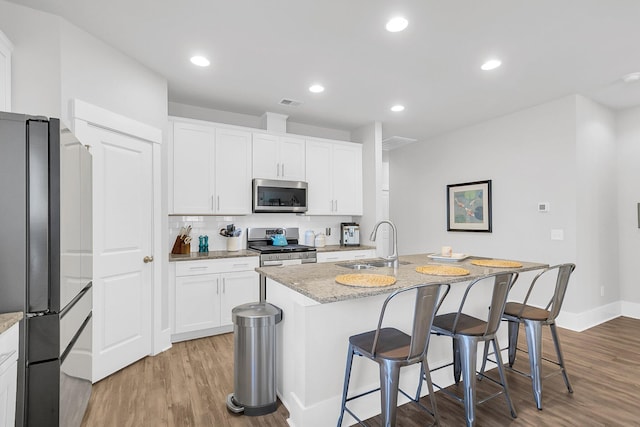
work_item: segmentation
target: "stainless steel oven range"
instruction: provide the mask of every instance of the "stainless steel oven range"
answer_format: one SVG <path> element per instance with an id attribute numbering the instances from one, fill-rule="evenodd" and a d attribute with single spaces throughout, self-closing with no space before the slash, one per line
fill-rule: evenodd
<path id="1" fill-rule="evenodd" d="M 260 254 L 259 261 L 259 266 L 279 266 L 300 264 L 317 262 L 316 252 L 316 248 L 298 244 L 299 236 L 299 231 L 298 227 L 292 228 L 272 227 L 274 228 L 248 228 L 247 233 L 247 248 L 256 251 Z M 260 280 L 260 301 L 266 300 L 266 278 L 261 275 Z"/>

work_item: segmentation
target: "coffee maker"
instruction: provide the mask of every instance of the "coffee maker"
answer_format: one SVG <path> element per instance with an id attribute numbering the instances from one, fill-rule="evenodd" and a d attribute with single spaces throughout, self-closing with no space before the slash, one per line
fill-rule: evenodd
<path id="1" fill-rule="evenodd" d="M 343 246 L 360 246 L 359 225 L 356 223 L 350 222 L 352 223 L 341 223 L 341 237 L 340 244 Z"/>

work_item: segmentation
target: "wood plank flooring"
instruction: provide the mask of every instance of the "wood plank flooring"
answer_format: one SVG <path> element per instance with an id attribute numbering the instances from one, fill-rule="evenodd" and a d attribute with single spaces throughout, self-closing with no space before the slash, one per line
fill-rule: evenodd
<path id="1" fill-rule="evenodd" d="M 154 357 L 148 357 L 95 384 L 89 406 L 83 421 L 82 427 L 165 426 L 214 426 L 218 427 L 287 426 L 288 411 L 281 404 L 275 413 L 259 417 L 238 416 L 227 412 L 225 401 L 227 394 L 233 390 L 233 338 L 232 333 L 175 344 L 170 350 Z M 560 374 L 543 381 L 543 411 L 537 410 L 532 396 L 530 380 L 511 372 L 507 373 L 512 398 L 518 412 L 518 419 L 512 419 L 502 396 L 479 405 L 477 411 L 477 426 L 640 426 L 640 319 L 620 317 L 580 333 L 562 329 L 559 330 L 569 376 L 575 392 L 569 395 Z M 439 410 L 443 426 L 464 426 L 464 413 L 462 405 L 437 392 Z M 398 413 L 398 427 L 423 426 L 430 422 L 429 416 L 409 404 L 401 407 Z M 543 354 L 552 359 L 554 354 L 548 326 L 543 331 Z M 522 370 L 528 370 L 527 356 L 519 352 L 517 366 Z M 479 383 L 479 397 L 490 387 L 489 381 Z M 380 426 L 380 418 L 376 417 L 367 421 L 372 426 Z M 525 347 L 523 330 L 520 339 L 520 347 Z"/>

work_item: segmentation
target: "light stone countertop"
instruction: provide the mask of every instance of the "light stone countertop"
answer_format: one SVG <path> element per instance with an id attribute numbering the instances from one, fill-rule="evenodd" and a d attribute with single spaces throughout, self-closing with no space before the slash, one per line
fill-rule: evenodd
<path id="1" fill-rule="evenodd" d="M 220 259 L 240 257 L 246 257 L 259 256 L 258 252 L 251 250 L 230 251 L 220 250 L 218 251 L 212 251 L 205 253 L 192 252 L 188 254 L 169 254 L 169 262 L 200 260 L 211 259 Z M 375 247 L 369 246 L 350 246 L 328 245 L 321 248 L 316 248 L 317 252 L 334 252 L 351 251 L 377 249 Z"/>
<path id="2" fill-rule="evenodd" d="M 363 270 L 356 270 L 339 266 L 346 263 L 360 263 L 365 264 L 368 260 L 346 261 L 331 263 L 293 265 L 282 267 L 262 267 L 255 269 L 261 274 L 313 300 L 323 304 L 389 293 L 397 289 L 420 284 L 427 284 L 467 282 L 483 275 L 504 271 L 515 271 L 520 272 L 546 268 L 547 264 L 520 261 L 524 267 L 516 268 L 491 268 L 472 265 L 470 262 L 474 257 L 458 262 L 436 262 L 427 257 L 427 254 L 400 256 L 399 259 L 401 264 L 395 274 L 392 268 L 378 268 Z M 376 274 L 394 275 L 397 280 L 394 285 L 382 287 L 355 287 L 342 285 L 335 282 L 335 276 L 351 273 Z M 422 274 L 415 271 L 416 267 L 430 264 L 462 267 L 469 270 L 470 274 L 466 276 L 439 276 Z"/>
<path id="3" fill-rule="evenodd" d="M 182 261 L 188 261 L 212 259 L 220 259 L 242 257 L 258 257 L 259 255 L 256 251 L 248 250 L 232 251 L 228 251 L 223 250 L 219 251 L 212 251 L 204 253 L 192 252 L 188 254 L 169 254 L 169 262 Z"/>
<path id="4" fill-rule="evenodd" d="M 13 312 L 9 313 L 0 314 L 0 334 L 4 333 L 7 330 L 15 324 L 19 322 L 23 317 L 23 312 Z"/>

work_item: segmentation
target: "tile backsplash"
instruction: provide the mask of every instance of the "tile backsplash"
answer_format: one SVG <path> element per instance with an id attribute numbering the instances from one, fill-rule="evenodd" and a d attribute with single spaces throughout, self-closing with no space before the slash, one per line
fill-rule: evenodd
<path id="1" fill-rule="evenodd" d="M 252 227 L 298 227 L 300 231 L 300 243 L 303 243 L 304 233 L 308 230 L 312 230 L 316 233 L 326 233 L 328 228 L 330 233 L 326 238 L 326 245 L 337 245 L 340 241 L 340 223 L 353 221 L 351 216 L 310 216 L 291 214 L 256 214 L 245 216 L 186 216 L 170 215 L 168 220 L 169 230 L 169 245 L 170 251 L 181 227 L 192 226 L 191 235 L 193 239 L 191 246 L 191 252 L 198 252 L 198 235 L 209 235 L 209 251 L 226 250 L 226 238 L 219 235 L 219 230 L 233 223 L 236 228 L 242 229 L 242 249 L 246 249 L 246 229 Z"/>

